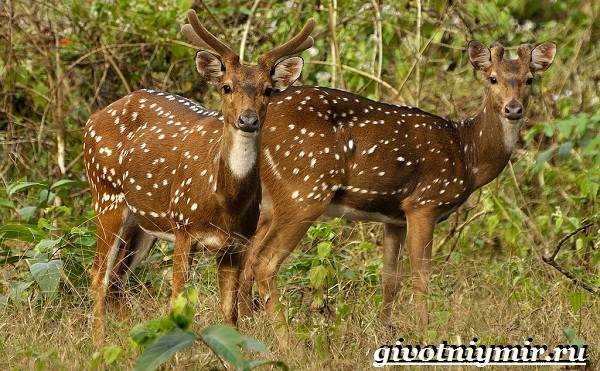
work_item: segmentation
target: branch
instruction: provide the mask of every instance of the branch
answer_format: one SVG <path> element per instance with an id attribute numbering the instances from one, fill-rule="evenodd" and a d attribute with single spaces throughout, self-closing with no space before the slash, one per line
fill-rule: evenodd
<path id="1" fill-rule="evenodd" d="M 260 0 L 255 0 L 249 13 L 248 18 L 244 27 L 244 28 L 241 40 L 239 52 L 239 58 L 240 62 L 243 62 L 246 43 L 247 37 L 252 19 L 255 12 L 259 4 Z"/>
<path id="2" fill-rule="evenodd" d="M 343 64 L 338 64 L 341 68 L 355 73 L 361 75 L 370 79 L 377 82 L 386 88 L 398 98 L 400 93 L 388 83 L 380 78 L 369 73 L 363 71 Z M 305 63 L 309 64 L 328 65 L 330 66 L 334 63 L 322 61 L 308 61 Z M 393 103 L 396 100 L 392 100 Z"/>
<path id="3" fill-rule="evenodd" d="M 574 275 L 560 266 L 555 260 L 555 259 L 563 245 L 567 240 L 583 230 L 585 230 L 594 225 L 594 223 L 592 222 L 584 225 L 578 228 L 572 232 L 568 234 L 560 240 L 554 251 L 551 256 L 543 255 L 542 260 L 547 264 L 551 266 L 566 277 L 570 279 L 573 283 L 579 286 L 594 295 L 600 295 L 600 291 L 596 288 L 593 287 Z"/>
<path id="4" fill-rule="evenodd" d="M 484 215 L 489 213 L 489 211 L 483 210 L 482 210 L 475 214 L 469 219 L 456 228 L 454 232 L 457 233 L 457 242 L 463 229 L 468 225 L 478 218 Z M 450 258 L 457 245 L 458 244 L 454 244 L 448 253 L 445 260 L 447 262 Z M 450 233 L 438 247 L 439 251 L 443 245 L 451 238 L 447 237 L 450 236 Z"/>

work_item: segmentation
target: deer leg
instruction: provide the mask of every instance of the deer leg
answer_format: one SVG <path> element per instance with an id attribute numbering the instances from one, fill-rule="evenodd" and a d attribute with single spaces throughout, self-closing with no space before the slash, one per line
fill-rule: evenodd
<path id="1" fill-rule="evenodd" d="M 401 271 L 401 267 L 400 263 L 403 245 L 405 244 L 406 232 L 406 227 L 389 224 L 385 224 L 383 245 L 384 251 L 384 258 L 382 274 L 382 283 L 383 303 L 380 318 L 385 324 L 390 324 L 391 320 L 391 314 L 393 303 L 400 287 Z"/>
<path id="2" fill-rule="evenodd" d="M 175 244 L 173 258 L 173 276 L 171 302 L 182 292 L 182 290 L 187 280 L 189 263 L 189 258 L 192 242 L 188 234 L 184 231 L 177 231 L 175 234 Z"/>
<path id="3" fill-rule="evenodd" d="M 101 346 L 104 340 L 105 310 L 105 304 L 107 291 L 111 275 L 112 269 L 116 260 L 124 229 L 123 225 L 129 211 L 123 206 L 121 206 L 97 216 L 96 223 L 97 229 L 96 233 L 97 237 L 96 252 L 93 263 L 91 277 L 91 290 L 94 301 L 93 314 L 93 329 L 92 333 L 93 341 L 96 346 Z"/>
<path id="4" fill-rule="evenodd" d="M 435 218 L 429 212 L 420 210 L 415 210 L 406 214 L 408 230 L 407 237 L 407 245 L 412 271 L 412 276 L 413 288 L 415 295 L 415 303 L 421 326 L 426 326 L 428 320 L 428 314 L 426 298 L 432 246 L 433 232 L 435 224 Z"/>
<path id="5" fill-rule="evenodd" d="M 124 223 L 124 231 L 117 258 L 112 271 L 110 283 L 108 290 L 108 301 L 121 318 L 125 318 L 128 313 L 125 303 L 125 288 L 129 280 L 130 275 L 142 259 L 145 258 L 156 240 L 153 236 L 143 231 L 135 221 L 131 213 Z"/>
<path id="6" fill-rule="evenodd" d="M 243 252 L 235 251 L 228 251 L 218 257 L 218 279 L 221 309 L 225 323 L 233 326 L 237 326 L 237 296 L 238 292 L 239 276 L 241 265 Z"/>
<path id="7" fill-rule="evenodd" d="M 134 245 L 137 235 L 138 226 L 133 213 L 129 212 L 123 219 L 121 227 L 121 232 L 119 236 L 119 243 L 117 255 L 111 271 L 108 289 L 108 293 L 109 301 L 120 310 L 120 306 L 122 299 L 126 282 L 125 272 L 128 272 L 129 263 L 133 254 L 132 248 Z"/>
<path id="8" fill-rule="evenodd" d="M 157 238 L 145 232 L 139 227 L 132 242 L 132 246 L 131 250 L 132 256 L 126 270 L 124 272 L 124 276 L 123 280 L 127 281 L 130 275 L 141 262 L 141 261 L 147 257 L 151 249 L 155 244 Z"/>
<path id="9" fill-rule="evenodd" d="M 252 289 L 254 278 L 254 269 L 258 255 L 263 245 L 262 241 L 263 241 L 269 229 L 271 221 L 270 216 L 266 216 L 265 213 L 261 213 L 259 224 L 257 231 L 252 239 L 244 256 L 239 278 L 238 301 L 239 310 L 238 315 L 241 317 L 251 317 L 253 310 L 253 300 Z"/>
<path id="10" fill-rule="evenodd" d="M 275 332 L 281 346 L 287 346 L 290 340 L 284 313 L 277 308 L 279 301 L 279 293 L 277 286 L 276 278 L 281 265 L 297 245 L 311 224 L 324 210 L 316 205 L 314 205 L 313 214 L 308 217 L 299 217 L 293 220 L 275 217 L 267 233 L 262 242 L 264 246 L 258 256 L 255 271 L 259 293 L 263 301 L 268 316 L 270 316 L 275 326 Z"/>

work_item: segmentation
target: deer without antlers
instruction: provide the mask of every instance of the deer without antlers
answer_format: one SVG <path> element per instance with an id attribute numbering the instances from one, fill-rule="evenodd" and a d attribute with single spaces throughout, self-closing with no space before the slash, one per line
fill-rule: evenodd
<path id="1" fill-rule="evenodd" d="M 525 106 L 535 74 L 546 70 L 553 61 L 556 48 L 553 43 L 544 43 L 532 49 L 525 44 L 518 48 L 519 59 L 509 60 L 503 58 L 504 48 L 497 43 L 490 49 L 474 40 L 468 47 L 469 57 L 473 67 L 487 77 L 488 85 L 482 108 L 476 116 L 460 122 L 454 122 L 416 108 L 376 102 L 353 94 L 333 89 L 304 87 L 274 96 L 270 105 L 264 126 L 261 176 L 264 192 L 261 220 L 242 273 L 239 304 L 241 315 L 250 313 L 252 278 L 256 281 L 268 313 L 274 313 L 278 297 L 275 278 L 281 264 L 299 242 L 313 221 L 322 216 L 343 216 L 351 219 L 385 222 L 382 320 L 390 321 L 392 303 L 399 288 L 399 261 L 401 246 L 406 240 L 419 316 L 422 321 L 427 321 L 427 308 L 423 297 L 426 292 L 434 226 L 459 207 L 474 191 L 496 178 L 506 165 L 516 144 Z"/>
<path id="2" fill-rule="evenodd" d="M 205 79 L 219 87 L 222 101 L 221 113 L 203 107 L 177 95 L 147 89 L 134 92 L 92 115 L 84 130 L 84 159 L 97 218 L 97 245 L 92 274 L 92 289 L 95 301 L 94 310 L 96 341 L 103 338 L 103 320 L 106 291 L 109 284 L 118 292 L 120 283 L 147 252 L 157 237 L 174 241 L 172 298 L 179 294 L 185 282 L 190 251 L 194 244 L 218 253 L 218 276 L 222 312 L 226 322 L 235 323 L 237 319 L 237 280 L 243 245 L 256 229 L 261 198 L 258 161 L 261 129 L 270 95 L 277 89 L 285 89 L 299 77 L 303 64 L 301 57 L 289 57 L 310 47 L 313 43 L 310 34 L 315 25 L 311 19 L 296 36 L 260 57 L 258 65 L 244 65 L 229 46 L 220 41 L 201 25 L 194 11 L 189 11 L 187 24 L 182 27 L 182 32 L 195 46 L 211 48 L 214 52 L 202 50 L 196 53 L 196 68 Z"/>

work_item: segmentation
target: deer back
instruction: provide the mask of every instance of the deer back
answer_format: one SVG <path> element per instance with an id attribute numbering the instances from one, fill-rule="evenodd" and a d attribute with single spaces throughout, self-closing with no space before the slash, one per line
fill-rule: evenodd
<path id="1" fill-rule="evenodd" d="M 299 87 L 273 97 L 268 110 L 263 137 L 263 159 L 261 166 L 263 184 L 272 196 L 275 206 L 296 205 L 301 208 L 321 204 L 343 205 L 348 208 L 376 212 L 402 219 L 404 208 L 426 206 L 450 208 L 463 200 L 469 181 L 466 173 L 463 150 L 455 123 L 413 107 L 399 106 L 373 101 L 347 92 L 324 88 Z"/>

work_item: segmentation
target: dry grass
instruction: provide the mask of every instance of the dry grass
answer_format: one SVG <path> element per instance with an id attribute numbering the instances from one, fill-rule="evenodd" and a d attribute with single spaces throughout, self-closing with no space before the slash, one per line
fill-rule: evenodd
<path id="1" fill-rule="evenodd" d="M 574 290 L 571 284 L 544 267 L 535 257 L 493 256 L 484 249 L 476 254 L 465 255 L 445 262 L 442 256 L 433 263 L 430 302 L 431 322 L 427 328 L 420 328 L 416 325 L 409 283 L 401 290 L 395 310 L 394 330 L 383 327 L 377 317 L 380 304 L 379 284 L 359 278 L 340 280 L 328 291 L 326 308 L 310 309 L 311 289 L 295 284 L 293 267 L 289 266 L 282 275 L 288 282 L 281 282 L 292 329 L 296 334 L 297 344 L 289 349 L 280 349 L 268 321 L 262 313 L 241 323 L 242 332 L 264 341 L 272 352 L 272 357 L 284 360 L 294 369 L 314 369 L 351 370 L 371 367 L 372 352 L 377 346 L 404 337 L 407 343 L 436 343 L 443 340 L 458 343 L 466 342 L 477 336 L 482 344 L 519 343 L 531 335 L 537 343 L 552 345 L 567 343 L 562 329 L 569 327 L 576 329 L 585 343 L 589 345 L 591 359 L 598 359 L 600 340 L 600 301 L 587 296 L 581 313 L 573 313 L 568 294 Z M 78 369 L 88 367 L 94 350 L 91 346 L 89 317 L 90 303 L 84 291 L 77 295 L 63 295 L 55 302 L 39 307 L 24 305 L 0 312 L 0 366 L 4 369 Z M 152 293 L 128 293 L 126 314 L 119 316 L 113 310 L 109 317 L 107 343 L 120 346 L 125 350 L 114 368 L 131 368 L 137 355 L 130 343 L 127 332 L 136 324 L 166 313 L 168 287 L 163 287 Z M 196 269 L 193 280 L 202 293 L 195 326 L 197 330 L 219 321 L 218 300 L 214 284 L 214 266 L 202 257 L 200 267 Z M 200 343 L 191 350 L 178 355 L 169 365 L 176 369 L 205 369 L 211 367 L 221 367 L 219 361 Z M 373 250 L 362 262 L 352 258 L 350 265 L 379 260 L 380 251 Z M 345 304 L 349 310 L 345 315 L 339 311 Z M 360 231 L 369 235 L 369 229 Z M 403 264 L 408 268 L 406 258 Z"/>

